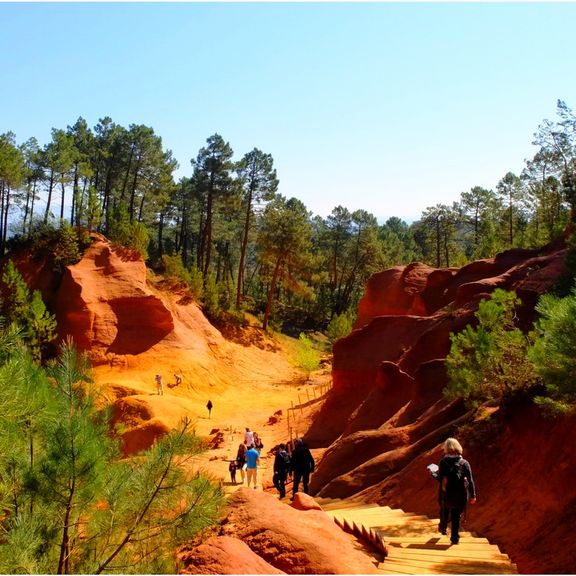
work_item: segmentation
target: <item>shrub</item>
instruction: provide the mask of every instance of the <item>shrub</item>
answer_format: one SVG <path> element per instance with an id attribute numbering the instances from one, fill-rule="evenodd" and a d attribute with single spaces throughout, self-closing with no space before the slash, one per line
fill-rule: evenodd
<path id="1" fill-rule="evenodd" d="M 327 336 L 329 341 L 332 345 L 339 339 L 348 335 L 352 330 L 354 320 L 352 314 L 348 311 L 341 314 L 334 316 L 328 325 L 327 330 Z"/>
<path id="2" fill-rule="evenodd" d="M 529 358 L 533 363 L 546 388 L 550 400 L 546 401 L 540 400 L 541 404 L 561 411 L 566 411 L 568 405 L 572 404 L 576 398 L 576 382 L 574 378 L 576 371 L 576 291 L 563 299 L 550 294 L 543 295 L 535 308 L 541 316 L 535 324 L 534 337 L 534 342 L 529 351 Z M 552 406 L 553 402 L 559 403 L 556 407 Z"/>
<path id="3" fill-rule="evenodd" d="M 144 224 L 140 222 L 130 222 L 128 212 L 125 206 L 121 205 L 114 211 L 113 217 L 110 220 L 110 238 L 113 242 L 140 252 L 145 261 L 148 257 L 149 235 Z"/>
<path id="4" fill-rule="evenodd" d="M 39 361 L 47 356 L 48 346 L 56 339 L 56 317 L 48 311 L 38 290 L 31 293 L 26 283 L 18 270 L 11 260 L 8 260 L 2 279 L 7 288 L 7 294 L 1 308 L 7 322 L 19 328 L 24 342 L 30 349 L 35 360 Z"/>
<path id="5" fill-rule="evenodd" d="M 312 341 L 303 333 L 300 333 L 299 338 L 300 346 L 297 355 L 297 364 L 306 374 L 308 380 L 311 372 L 318 369 L 320 364 L 320 354 L 314 349 Z"/>
<path id="6" fill-rule="evenodd" d="M 444 391 L 445 396 L 449 399 L 463 398 L 470 406 L 489 399 L 499 398 L 515 389 L 530 387 L 535 381 L 535 374 L 532 364 L 525 361 L 530 340 L 518 329 L 514 327 L 515 309 L 521 302 L 513 292 L 496 289 L 489 300 L 481 301 L 475 315 L 478 320 L 477 329 L 469 325 L 459 334 L 451 334 L 451 348 L 446 360 L 449 382 Z"/>

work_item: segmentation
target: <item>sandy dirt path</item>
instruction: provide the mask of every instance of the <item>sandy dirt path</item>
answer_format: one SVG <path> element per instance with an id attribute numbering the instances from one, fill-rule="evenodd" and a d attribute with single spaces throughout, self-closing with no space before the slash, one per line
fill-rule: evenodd
<path id="1" fill-rule="evenodd" d="M 195 459 L 194 465 L 206 470 L 223 482 L 227 492 L 240 486 L 231 484 L 228 468 L 229 461 L 235 458 L 247 426 L 258 433 L 264 444 L 260 460 L 259 489 L 271 489 L 273 456 L 269 451 L 279 443 L 304 434 L 309 426 L 312 415 L 320 406 L 322 394 L 326 392 L 330 384 L 330 374 L 328 369 L 318 370 L 307 383 L 301 371 L 293 365 L 283 352 L 228 345 L 218 352 L 223 358 L 212 371 L 206 370 L 199 374 L 195 359 L 184 350 L 158 346 L 145 354 L 130 358 L 123 366 L 100 365 L 94 368 L 94 378 L 104 391 L 108 402 L 120 397 L 128 397 L 146 407 L 150 417 L 160 420 L 170 427 L 177 427 L 182 418 L 190 418 L 198 435 L 214 440 L 219 437 L 219 443 Z M 163 373 L 164 395 L 157 395 L 154 377 L 156 372 Z M 175 386 L 174 373 L 182 374 L 182 384 Z M 214 404 L 209 418 L 206 406 L 209 399 Z M 302 404 L 310 404 L 307 408 L 298 408 Z"/>

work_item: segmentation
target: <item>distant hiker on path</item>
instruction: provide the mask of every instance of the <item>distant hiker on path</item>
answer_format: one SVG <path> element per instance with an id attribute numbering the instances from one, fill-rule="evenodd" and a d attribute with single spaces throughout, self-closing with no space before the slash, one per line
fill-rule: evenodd
<path id="1" fill-rule="evenodd" d="M 252 444 L 246 452 L 246 460 L 247 466 L 246 470 L 247 474 L 247 485 L 249 489 L 252 480 L 255 488 L 253 489 L 257 489 L 257 483 L 258 479 L 257 477 L 259 457 L 259 453 Z"/>
<path id="2" fill-rule="evenodd" d="M 158 373 L 155 377 L 156 386 L 158 395 L 163 395 L 163 385 L 162 376 Z"/>
<path id="3" fill-rule="evenodd" d="M 292 500 L 294 500 L 295 495 L 298 491 L 299 485 L 302 479 L 303 491 L 308 494 L 309 477 L 310 473 L 314 472 L 315 464 L 314 460 L 310 451 L 301 438 L 295 440 L 295 446 L 291 456 L 291 467 L 293 474 L 293 489 Z"/>
<path id="4" fill-rule="evenodd" d="M 286 496 L 285 484 L 290 470 L 290 457 L 287 451 L 285 444 L 280 444 L 275 456 L 273 468 L 273 481 L 274 485 L 279 492 L 279 498 L 281 499 Z"/>
<path id="5" fill-rule="evenodd" d="M 244 444 L 248 447 L 250 447 L 253 443 L 254 445 L 254 432 L 251 431 L 249 427 L 246 427 L 244 437 Z"/>
<path id="6" fill-rule="evenodd" d="M 211 412 L 213 405 L 211 401 L 212 400 L 209 400 L 206 406 L 206 407 L 208 410 L 209 419 L 211 416 Z"/>
<path id="7" fill-rule="evenodd" d="M 439 482 L 440 518 L 439 531 L 443 534 L 447 533 L 448 522 L 452 525 L 450 538 L 451 542 L 454 546 L 459 543 L 459 532 L 461 515 L 465 511 L 468 500 L 473 505 L 476 501 L 476 494 L 470 464 L 462 456 L 463 449 L 460 443 L 455 438 L 448 438 L 443 445 L 445 455 L 440 461 L 437 476 Z"/>

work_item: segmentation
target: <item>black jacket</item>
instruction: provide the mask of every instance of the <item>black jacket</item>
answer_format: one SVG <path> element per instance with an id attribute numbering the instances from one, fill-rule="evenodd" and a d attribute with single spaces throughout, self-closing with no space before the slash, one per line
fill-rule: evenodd
<path id="1" fill-rule="evenodd" d="M 300 445 L 295 447 L 291 455 L 291 465 L 292 471 L 299 473 L 314 472 L 315 467 L 315 463 L 310 451 L 305 445 Z"/>
<path id="2" fill-rule="evenodd" d="M 462 508 L 466 505 L 468 497 L 472 498 L 476 497 L 475 487 L 472 475 L 470 463 L 459 455 L 445 455 L 439 463 L 438 479 L 440 483 L 440 488 L 444 505 L 449 507 Z M 462 482 L 454 481 L 454 471 L 459 470 Z"/>
<path id="3" fill-rule="evenodd" d="M 273 471 L 277 473 L 285 475 L 289 472 L 291 467 L 291 463 L 290 458 L 286 450 L 279 450 L 275 456 Z"/>

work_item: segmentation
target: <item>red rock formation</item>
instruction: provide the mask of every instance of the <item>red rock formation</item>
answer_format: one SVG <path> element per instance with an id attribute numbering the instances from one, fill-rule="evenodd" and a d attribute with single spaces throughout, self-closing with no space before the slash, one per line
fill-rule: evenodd
<path id="1" fill-rule="evenodd" d="M 184 548 L 178 555 L 179 564 L 183 565 L 178 574 L 284 574 L 285 572 L 277 569 L 255 553 L 242 541 L 237 538 L 226 536 L 208 538 L 204 543 L 193 548 Z"/>
<path id="2" fill-rule="evenodd" d="M 427 311 L 421 296 L 429 276 L 433 269 L 424 264 L 414 263 L 407 266 L 398 266 L 373 275 L 369 280 L 367 284 L 364 297 L 359 305 L 357 319 L 355 323 L 355 328 L 365 326 L 374 316 L 387 315 L 426 315 Z"/>
<path id="3" fill-rule="evenodd" d="M 221 527 L 221 536 L 210 541 L 211 551 L 199 546 L 179 555 L 183 573 L 201 573 L 203 567 L 208 566 L 211 573 L 242 573 L 247 566 L 254 566 L 256 573 L 261 573 L 262 565 L 254 563 L 254 554 L 275 568 L 275 573 L 304 574 L 373 574 L 378 572 L 370 557 L 359 550 L 357 541 L 351 536 L 343 532 L 315 503 L 312 508 L 305 495 L 300 497 L 296 506 L 289 506 L 269 494 L 240 487 L 231 497 L 227 516 Z M 230 572 L 230 560 L 226 553 L 222 555 L 222 566 L 217 565 L 214 561 L 216 554 L 214 549 L 232 549 L 230 542 L 220 542 L 227 537 L 239 538 L 248 548 L 248 552 L 241 546 L 234 546 L 234 551 L 238 554 L 234 571 Z"/>
<path id="4" fill-rule="evenodd" d="M 569 544 L 566 529 L 575 518 L 576 489 L 573 482 L 576 464 L 576 452 L 565 443 L 576 431 L 576 418 L 556 424 L 544 421 L 533 404 L 510 415 L 504 411 L 473 423 L 474 413 L 459 403 L 448 403 L 441 395 L 447 379 L 443 361 L 450 348 L 450 333 L 457 332 L 472 321 L 479 302 L 498 287 L 516 291 L 523 303 L 518 313 L 518 326 L 527 331 L 535 318 L 534 307 L 540 295 L 550 289 L 564 269 L 564 248 L 561 242 L 541 250 L 511 250 L 489 260 L 474 262 L 460 269 L 435 270 L 419 264 L 394 268 L 371 277 L 361 303 L 355 331 L 334 345 L 333 389 L 305 439 L 313 447 L 327 447 L 311 482 L 311 493 L 326 497 L 351 497 L 437 517 L 437 485 L 426 472 L 426 464 L 440 460 L 442 440 L 457 433 L 463 440 L 477 480 L 480 504 L 469 513 L 468 526 L 499 543 L 526 572 L 572 571 L 576 566 L 576 546 Z"/>
<path id="5" fill-rule="evenodd" d="M 113 245 L 104 238 L 94 234 L 92 243 L 78 263 L 65 269 L 61 284 L 55 297 L 55 308 L 60 334 L 72 335 L 78 347 L 89 352 L 93 361 L 103 360 L 108 355 L 136 354 L 145 351 L 166 337 L 174 328 L 172 316 L 160 299 L 151 293 L 146 284 L 146 265 L 137 252 Z"/>
<path id="6" fill-rule="evenodd" d="M 540 294 L 550 289 L 563 269 L 564 247 L 551 246 L 546 250 L 510 250 L 493 259 L 473 263 L 460 269 L 435 270 L 423 265 L 412 264 L 403 270 L 399 267 L 375 275 L 370 281 L 365 295 L 359 305 L 359 319 L 353 332 L 334 344 L 332 396 L 309 435 L 309 442 L 318 445 L 327 445 L 343 433 L 350 417 L 376 388 L 382 364 L 388 362 L 396 363 L 401 371 L 413 377 L 424 363 L 445 358 L 450 348 L 450 333 L 459 331 L 467 324 L 473 321 L 479 299 L 486 297 L 497 287 L 516 291 L 524 303 L 519 312 L 520 326 L 526 328 L 533 322 L 534 306 Z M 425 313 L 418 315 L 413 314 L 415 309 L 425 309 Z M 385 410 L 390 410 L 388 398 Z M 397 393 L 392 395 L 397 403 Z"/>

